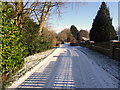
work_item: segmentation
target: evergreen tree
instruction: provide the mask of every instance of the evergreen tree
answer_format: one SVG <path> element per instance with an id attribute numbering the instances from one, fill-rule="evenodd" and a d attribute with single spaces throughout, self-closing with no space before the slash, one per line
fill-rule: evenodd
<path id="1" fill-rule="evenodd" d="M 107 41 L 108 41 L 115 38 L 116 36 L 116 32 L 112 24 L 112 19 L 110 18 L 109 9 L 107 7 L 106 3 L 104 2 L 103 1 L 99 10 L 95 19 L 94 20 L 92 27 L 90 31 L 90 40 L 98 42 Z"/>
<path id="2" fill-rule="evenodd" d="M 77 41 L 78 37 L 78 30 L 73 24 L 70 29 L 72 34 L 75 38 Z"/>

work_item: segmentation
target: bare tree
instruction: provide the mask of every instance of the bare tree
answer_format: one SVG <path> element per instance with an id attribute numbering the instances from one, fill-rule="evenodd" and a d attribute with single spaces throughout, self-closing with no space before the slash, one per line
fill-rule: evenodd
<path id="1" fill-rule="evenodd" d="M 14 9 L 12 10 L 13 12 L 12 16 L 11 16 L 14 21 L 15 21 L 16 25 L 22 27 L 23 21 L 24 23 L 24 18 L 27 17 L 29 17 L 30 13 L 31 15 L 30 11 L 33 6 L 35 3 L 36 2 L 32 2 L 31 5 L 29 1 L 31 0 L 29 0 L 26 2 L 25 2 L 22 0 L 14 0 L 14 2 L 9 2 L 8 4 Z M 29 3 L 29 7 L 28 5 Z"/>
<path id="2" fill-rule="evenodd" d="M 42 33 L 42 30 L 47 20 L 49 15 L 50 15 L 52 10 L 56 10 L 54 11 L 57 12 L 57 13 L 60 17 L 61 11 L 60 12 L 61 8 L 62 7 L 66 4 L 69 4 L 64 2 L 59 2 L 55 1 L 57 2 L 49 1 L 48 3 L 48 0 L 45 0 L 45 2 L 39 2 L 39 0 L 38 0 L 35 2 L 28 2 L 31 0 L 29 0 L 26 2 L 25 2 L 22 0 L 14 0 L 16 1 L 12 3 L 14 10 L 14 19 L 16 23 L 16 25 L 22 27 L 22 25 L 25 21 L 24 18 L 30 16 L 31 14 L 31 18 L 32 17 L 36 20 L 39 25 L 39 35 L 43 34 Z"/>
<path id="3" fill-rule="evenodd" d="M 56 8 L 56 9 L 59 15 L 60 13 L 60 6 L 61 8 L 64 3 L 62 2 L 47 2 L 48 1 L 46 0 L 46 2 L 41 2 L 37 2 L 33 8 L 35 8 L 31 10 L 33 11 L 39 25 L 39 35 L 41 35 L 42 30 L 47 20 L 49 15 L 51 14 L 49 13 L 53 10 L 52 9 Z"/>
<path id="4" fill-rule="evenodd" d="M 34 2 L 30 3 L 32 2 L 28 2 L 31 1 L 29 0 L 26 2 L 23 2 L 23 0 L 14 0 L 16 1 L 9 4 L 12 5 L 14 11 L 13 18 L 14 16 L 14 20 L 16 24 L 16 25 L 22 27 L 22 22 L 25 17 L 26 16 L 28 15 L 29 17 L 28 13 L 29 14 L 35 15 L 32 17 L 36 18 L 37 21 L 39 25 L 39 33 L 41 36 L 42 29 L 45 24 L 47 19 L 49 15 L 51 10 L 54 8 L 56 8 L 56 9 L 59 15 L 60 13 L 60 9 L 59 11 L 60 7 L 64 4 L 61 2 L 47 2 L 48 1 L 46 0 L 46 2 L 38 2 L 39 1 Z"/>

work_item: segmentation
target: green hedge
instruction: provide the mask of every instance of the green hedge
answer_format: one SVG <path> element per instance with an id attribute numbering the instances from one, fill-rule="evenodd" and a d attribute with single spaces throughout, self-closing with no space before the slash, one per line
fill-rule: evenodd
<path id="1" fill-rule="evenodd" d="M 20 69 L 24 62 L 24 55 L 27 53 L 25 52 L 24 52 L 26 48 L 24 44 L 23 46 L 22 39 L 22 35 L 20 30 L 8 16 L 11 15 L 11 10 L 13 10 L 9 7 L 8 6 L 6 3 L 2 3 L 2 73 L 3 77 L 2 75 L 3 82 L 7 79 L 8 79 L 9 76 L 14 74 L 16 71 Z"/>
<path id="2" fill-rule="evenodd" d="M 12 20 L 9 16 L 13 15 L 12 14 L 12 8 L 9 7 L 7 3 L 2 3 L 2 37 L 2 55 L 1 53 L 2 59 L 2 65 L 1 63 L 2 69 L 2 78 L 3 86 L 5 86 L 7 80 L 12 76 L 19 70 L 23 67 L 24 63 L 24 58 L 29 55 L 30 55 L 47 50 L 52 48 L 52 42 L 46 41 L 43 36 L 39 36 L 38 38 L 38 33 L 39 29 L 38 25 L 32 20 L 28 17 L 25 24 L 24 24 L 22 29 L 15 25 L 14 20 Z M 1 42 L 0 44 L 1 46 Z"/>

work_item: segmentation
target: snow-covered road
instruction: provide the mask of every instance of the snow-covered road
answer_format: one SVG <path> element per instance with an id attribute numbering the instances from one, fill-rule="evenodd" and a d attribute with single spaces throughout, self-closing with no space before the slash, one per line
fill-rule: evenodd
<path id="1" fill-rule="evenodd" d="M 118 80 L 115 78 L 110 74 L 96 64 L 93 60 L 88 58 L 84 53 L 77 49 L 80 47 L 69 46 L 68 44 L 64 44 L 63 46 L 57 49 L 47 58 L 41 62 L 31 74 L 27 75 L 20 81 L 19 80 L 19 85 L 17 84 L 13 86 L 16 86 L 18 88 L 118 88 Z"/>

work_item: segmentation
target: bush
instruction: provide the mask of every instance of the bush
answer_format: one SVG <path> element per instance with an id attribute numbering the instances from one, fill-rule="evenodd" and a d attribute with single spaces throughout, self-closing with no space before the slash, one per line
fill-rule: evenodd
<path id="1" fill-rule="evenodd" d="M 62 43 L 63 44 L 64 44 L 63 40 Z"/>
<path id="2" fill-rule="evenodd" d="M 76 43 L 70 43 L 70 46 L 78 46 L 80 44 Z"/>
<path id="3" fill-rule="evenodd" d="M 7 80 L 17 72 L 17 71 L 23 67 L 24 63 L 24 57 L 40 52 L 50 49 L 53 47 L 53 38 L 54 40 L 56 36 L 54 34 L 47 31 L 45 33 L 49 35 L 39 36 L 38 37 L 39 27 L 30 17 L 26 17 L 26 19 L 24 23 L 23 28 L 19 28 L 19 27 L 15 25 L 14 21 L 8 16 L 11 16 L 12 14 L 12 8 L 9 7 L 7 3 L 2 3 L 2 37 L 2 55 L 1 53 L 2 59 L 1 63 L 2 61 L 1 67 L 2 65 L 2 77 L 3 85 L 5 85 Z M 0 44 L 1 46 L 1 42 Z"/>
<path id="4" fill-rule="evenodd" d="M 15 25 L 13 21 L 12 21 L 6 16 L 11 15 L 11 7 L 10 9 L 6 3 L 2 3 L 2 75 L 3 84 L 4 84 L 5 80 L 9 78 L 9 76 L 14 75 L 16 71 L 20 69 L 24 62 L 24 55 L 26 54 L 25 50 L 26 48 L 24 44 L 23 46 L 22 40 L 22 36 L 20 30 L 20 28 L 19 28 Z"/>

